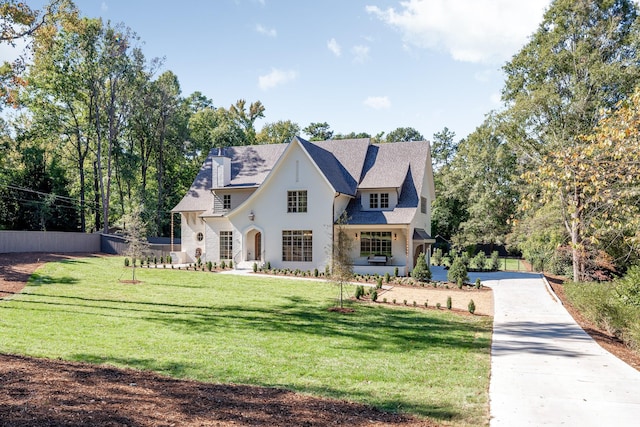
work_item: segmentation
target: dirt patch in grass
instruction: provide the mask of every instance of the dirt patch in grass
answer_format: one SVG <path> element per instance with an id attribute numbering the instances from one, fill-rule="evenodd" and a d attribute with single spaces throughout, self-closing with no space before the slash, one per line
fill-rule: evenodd
<path id="1" fill-rule="evenodd" d="M 554 292 L 562 302 L 564 306 L 571 315 L 582 328 L 586 332 L 601 346 L 605 349 L 640 372 L 640 355 L 625 345 L 621 340 L 601 329 L 585 318 L 576 308 L 572 306 L 565 294 L 563 284 L 565 280 L 561 277 L 544 274 Z"/>
<path id="2" fill-rule="evenodd" d="M 446 305 L 447 297 L 451 297 L 453 311 L 460 313 L 468 313 L 468 304 L 472 299 L 476 307 L 475 314 L 482 315 L 493 316 L 493 293 L 490 288 L 484 287 L 480 289 L 470 288 L 459 289 L 455 287 L 448 289 L 440 287 L 434 288 L 429 283 L 424 286 L 409 286 L 393 285 L 390 290 L 378 291 L 378 303 L 383 302 L 385 298 L 388 304 L 392 304 L 395 299 L 395 305 L 403 305 L 412 306 L 415 300 L 417 307 L 423 308 L 426 301 L 429 309 L 435 309 L 438 302 L 441 306 L 441 310 L 446 310 Z"/>
<path id="3" fill-rule="evenodd" d="M 281 389 L 231 384 L 212 384 L 168 378 L 153 373 L 97 365 L 0 354 L 0 426 L 70 426 L 89 425 L 97 427 L 116 426 L 303 426 L 343 425 L 348 426 L 418 426 L 433 427 L 439 424 L 402 415 L 384 412 L 364 405 L 338 400 L 314 397 Z M 0 297 L 12 295 L 22 290 L 31 274 L 45 262 L 74 258 L 79 255 L 17 254 L 0 254 Z"/>

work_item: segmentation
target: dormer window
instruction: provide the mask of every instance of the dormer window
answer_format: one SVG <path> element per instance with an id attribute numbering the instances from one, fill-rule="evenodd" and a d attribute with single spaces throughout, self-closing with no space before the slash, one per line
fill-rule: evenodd
<path id="1" fill-rule="evenodd" d="M 369 197 L 369 204 L 370 209 L 377 209 L 379 206 L 378 194 L 376 193 L 371 193 Z"/>
<path id="2" fill-rule="evenodd" d="M 369 196 L 369 209 L 389 209 L 389 193 L 371 193 Z"/>

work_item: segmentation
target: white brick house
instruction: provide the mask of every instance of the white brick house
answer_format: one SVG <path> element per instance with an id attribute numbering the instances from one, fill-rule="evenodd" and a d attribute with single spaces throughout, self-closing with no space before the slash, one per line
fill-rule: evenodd
<path id="1" fill-rule="evenodd" d="M 435 196 L 429 144 L 425 141 L 371 144 L 369 139 L 335 140 L 310 142 L 296 136 L 289 144 L 243 146 L 212 150 L 185 196 L 172 211 L 181 215 L 182 252 L 173 255 L 182 262 L 194 262 L 199 255 L 203 261 L 233 260 L 235 265 L 248 268 L 255 262 L 262 264 L 269 262 L 273 268 L 285 268 L 305 270 L 324 269 L 330 262 L 336 222 L 345 211 L 348 221 L 344 226 L 354 241 L 352 255 L 355 272 L 384 273 L 398 268 L 402 276 L 411 271 L 419 252 L 426 252 L 434 241 L 431 237 L 431 203 Z"/>

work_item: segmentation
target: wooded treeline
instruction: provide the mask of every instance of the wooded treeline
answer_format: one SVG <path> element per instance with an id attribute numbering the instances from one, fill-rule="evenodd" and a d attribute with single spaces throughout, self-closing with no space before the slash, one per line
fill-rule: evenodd
<path id="1" fill-rule="evenodd" d="M 640 148 L 638 139 L 640 99 L 635 87 L 640 82 L 638 9 L 632 0 L 554 0 L 527 44 L 503 67 L 506 79 L 502 94 L 504 107 L 487 113 L 485 121 L 472 133 L 460 141 L 447 127 L 433 136 L 432 145 L 437 197 L 433 207 L 433 233 L 451 242 L 453 250 L 471 250 L 478 244 L 503 244 L 520 252 L 538 268 L 571 275 L 579 279 L 604 278 L 637 262 L 640 254 Z M 311 123 L 303 129 L 290 120 L 267 123 L 258 131 L 255 120 L 265 117 L 266 108 L 261 102 L 240 100 L 225 109 L 198 92 L 183 97 L 177 75 L 162 69 L 162 60 L 145 58 L 136 34 L 127 27 L 83 17 L 69 0 L 52 0 L 46 9 L 35 12 L 22 3 L 9 0 L 0 6 L 3 18 L 1 44 L 29 35 L 28 57 L 0 68 L 0 108 L 17 107 L 15 119 L 0 124 L 0 228 L 27 229 L 104 230 L 120 221 L 135 206 L 143 206 L 149 234 L 168 235 L 171 209 L 185 193 L 211 147 L 286 142 L 302 130 L 314 140 L 371 137 L 376 143 L 425 139 L 412 127 L 372 136 L 364 132 L 336 136 L 326 122 Z"/>

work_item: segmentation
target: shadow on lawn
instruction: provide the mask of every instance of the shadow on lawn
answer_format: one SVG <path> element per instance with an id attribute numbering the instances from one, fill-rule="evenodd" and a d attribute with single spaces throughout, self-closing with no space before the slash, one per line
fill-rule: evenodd
<path id="1" fill-rule="evenodd" d="M 159 323 L 185 334 L 197 334 L 209 332 L 215 328 L 225 327 L 255 331 L 289 333 L 293 338 L 297 334 L 313 335 L 320 337 L 345 337 L 357 343 L 356 349 L 365 350 L 369 349 L 394 353 L 410 350 L 430 350 L 436 346 L 442 348 L 462 348 L 488 354 L 490 342 L 489 333 L 491 329 L 490 321 L 470 322 L 466 317 L 444 316 L 434 315 L 427 317 L 415 310 L 387 309 L 379 307 L 354 304 L 347 304 L 355 309 L 355 313 L 344 315 L 328 311 L 329 304 L 320 305 L 300 297 L 291 297 L 289 303 L 262 308 L 239 306 L 218 306 L 207 310 L 191 312 L 182 317 L 156 316 L 147 319 Z M 486 338 L 478 338 L 477 333 L 487 333 Z"/>

